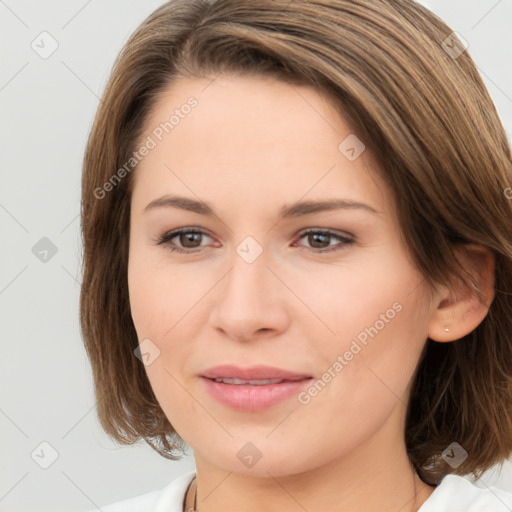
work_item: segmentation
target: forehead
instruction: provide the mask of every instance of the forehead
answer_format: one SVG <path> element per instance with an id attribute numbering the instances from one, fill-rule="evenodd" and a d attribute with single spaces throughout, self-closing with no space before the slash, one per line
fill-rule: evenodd
<path id="1" fill-rule="evenodd" d="M 353 131 L 338 114 L 331 103 L 322 92 L 310 86 L 294 85 L 268 77 L 253 76 L 222 75 L 206 79 L 180 78 L 165 90 L 159 97 L 145 123 L 146 132 L 158 131 L 159 126 L 174 117 L 171 132 L 162 134 L 169 146 L 177 145 L 181 135 L 195 135 L 189 142 L 205 151 L 212 146 L 211 142 L 222 138 L 225 143 L 222 147 L 215 146 L 215 152 L 230 151 L 239 142 L 243 142 L 243 150 L 248 152 L 264 145 L 268 148 L 269 145 L 303 148 L 305 140 L 318 147 L 336 143 L 342 135 Z M 191 109 L 186 105 L 192 102 L 196 104 Z M 322 139 L 324 144 L 319 144 Z"/>
<path id="2" fill-rule="evenodd" d="M 350 192 L 354 199 L 373 198 L 374 202 L 381 200 L 382 184 L 372 168 L 377 165 L 367 149 L 355 160 L 347 158 L 345 140 L 360 152 L 362 143 L 325 94 L 310 86 L 292 85 L 272 78 L 224 75 L 206 79 L 180 78 L 161 94 L 146 120 L 141 141 L 152 139 L 154 146 L 140 162 L 135 173 L 134 203 L 140 197 L 152 200 L 157 193 L 176 192 L 194 194 L 202 198 L 217 196 L 219 201 L 234 201 L 249 197 L 258 197 L 265 202 L 278 196 L 282 202 L 296 201 L 307 193 L 309 200 L 337 191 L 341 194 Z"/>

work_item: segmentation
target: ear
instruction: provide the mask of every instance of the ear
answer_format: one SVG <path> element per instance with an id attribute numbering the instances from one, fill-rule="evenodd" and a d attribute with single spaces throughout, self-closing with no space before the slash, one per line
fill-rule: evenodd
<path id="1" fill-rule="evenodd" d="M 459 339 L 473 331 L 484 319 L 494 298 L 494 275 L 495 263 L 492 251 L 480 245 L 474 244 L 464 244 L 456 247 L 455 251 L 462 265 L 473 277 L 482 295 L 483 303 L 479 300 L 475 290 L 458 279 L 449 287 L 443 286 L 436 295 L 435 309 L 431 314 L 428 337 L 435 341 L 444 342 L 453 341 Z"/>

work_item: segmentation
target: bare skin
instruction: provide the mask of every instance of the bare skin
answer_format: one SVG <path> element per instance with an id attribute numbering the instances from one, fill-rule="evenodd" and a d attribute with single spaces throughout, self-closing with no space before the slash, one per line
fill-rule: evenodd
<path id="1" fill-rule="evenodd" d="M 404 439 L 406 404 L 414 372 L 427 337 L 443 343 L 455 340 L 474 330 L 488 312 L 466 288 L 439 287 L 430 294 L 425 282 L 401 244 L 392 196 L 375 171 L 376 163 L 368 149 L 351 162 L 337 146 L 354 132 L 314 88 L 293 86 L 267 78 L 220 76 L 213 80 L 182 78 L 162 95 L 145 125 L 142 140 L 154 135 L 154 129 L 193 95 L 199 103 L 139 162 L 131 205 L 130 244 L 128 276 L 131 310 L 139 340 L 150 339 L 161 352 L 146 370 L 157 399 L 176 432 L 193 448 L 197 471 L 199 512 L 293 512 L 304 510 L 404 512 L 418 511 L 435 489 L 421 482 L 408 459 Z M 262 363 L 321 378 L 349 350 L 354 339 L 372 325 L 379 331 L 361 348 L 308 404 L 291 397 L 259 413 L 235 410 L 211 398 L 199 373 L 220 363 L 246 367 Z M 372 208 L 345 208 L 280 219 L 280 208 L 300 202 L 342 198 L 363 203 Z M 149 203 L 167 194 L 207 202 L 215 213 L 209 216 L 168 206 L 144 210 Z M 481 248 L 460 255 L 475 264 L 492 301 L 493 257 Z M 235 250 L 250 235 L 263 252 L 250 264 Z M 255 446 L 262 457 L 249 468 L 237 455 L 248 442 Z M 195 241 L 179 235 L 159 246 L 157 237 L 183 227 L 195 228 Z M 323 238 L 302 234 L 306 228 L 333 232 Z M 187 496 L 187 509 L 193 505 L 194 481 Z M 188 252 L 170 251 L 172 245 Z M 336 236 L 351 237 L 350 244 Z"/>

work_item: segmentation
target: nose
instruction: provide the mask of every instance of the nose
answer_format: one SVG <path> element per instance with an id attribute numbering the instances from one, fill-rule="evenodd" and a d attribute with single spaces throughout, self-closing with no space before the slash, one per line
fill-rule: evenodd
<path id="1" fill-rule="evenodd" d="M 242 252 L 235 252 L 231 259 L 231 265 L 230 269 L 217 287 L 217 292 L 210 318 L 211 325 L 218 331 L 231 338 L 240 341 L 249 341 L 256 338 L 273 337 L 286 330 L 290 321 L 290 313 L 286 305 L 288 299 L 286 294 L 287 290 L 282 281 L 276 276 L 279 272 L 273 268 L 264 250 L 253 262 Z"/>

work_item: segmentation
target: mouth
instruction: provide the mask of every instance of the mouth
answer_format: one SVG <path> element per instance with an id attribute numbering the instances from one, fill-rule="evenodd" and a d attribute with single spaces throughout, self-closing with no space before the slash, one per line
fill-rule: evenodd
<path id="1" fill-rule="evenodd" d="M 247 370 L 232 367 L 228 370 L 239 375 L 218 375 L 226 372 L 226 367 L 222 370 L 218 367 L 200 375 L 201 379 L 205 384 L 206 390 L 211 398 L 215 399 L 220 404 L 231 409 L 247 412 L 256 412 L 266 410 L 298 395 L 304 388 L 308 386 L 313 377 L 309 375 L 293 373 L 278 369 L 269 367 Z M 260 375 L 254 375 L 258 371 Z M 269 372 L 275 374 L 269 376 Z M 281 372 L 279 376 L 274 375 Z M 241 374 L 245 374 L 245 378 Z"/>

